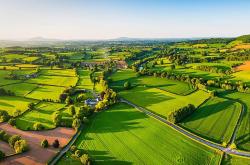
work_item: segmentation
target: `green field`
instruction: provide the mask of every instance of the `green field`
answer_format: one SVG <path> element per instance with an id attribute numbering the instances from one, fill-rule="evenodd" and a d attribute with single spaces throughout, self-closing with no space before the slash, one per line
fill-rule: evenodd
<path id="1" fill-rule="evenodd" d="M 249 165 L 250 163 L 250 158 L 244 157 L 233 155 L 226 155 L 228 156 L 224 157 L 221 163 L 221 165 Z"/>
<path id="2" fill-rule="evenodd" d="M 236 102 L 226 99 L 215 97 L 209 100 L 195 111 L 192 115 L 186 118 L 181 124 L 185 128 L 204 137 L 219 143 L 226 142 L 227 144 L 230 140 L 240 115 L 241 109 L 242 108 L 240 103 Z"/>
<path id="3" fill-rule="evenodd" d="M 0 96 L 0 110 L 4 110 L 8 112 L 10 116 L 11 115 L 12 116 L 16 110 L 20 110 L 22 112 L 26 111 L 28 108 L 28 104 L 32 102 L 37 102 L 37 101 L 29 99 L 23 98 L 24 97 L 8 96 Z"/>
<path id="4" fill-rule="evenodd" d="M 153 87 L 167 91 L 173 93 L 181 95 L 186 95 L 194 91 L 194 89 L 189 83 L 173 80 L 168 79 L 164 78 L 155 77 L 151 76 L 137 76 L 137 74 L 131 70 L 127 69 L 128 70 L 120 70 L 115 73 L 111 76 L 111 82 L 110 84 L 111 88 L 112 88 L 119 91 L 123 90 L 125 88 L 123 86 L 126 81 L 128 81 L 133 85 L 131 86 L 136 86 L 140 85 L 142 86 Z"/>
<path id="5" fill-rule="evenodd" d="M 90 73 L 90 71 L 88 70 L 78 70 L 79 79 L 77 83 L 77 88 L 80 88 L 92 90 L 93 88 L 93 84 L 91 80 L 89 75 Z"/>
<path id="6" fill-rule="evenodd" d="M 76 76 L 75 71 L 76 70 L 70 69 L 52 69 L 54 70 L 48 69 L 42 69 L 40 73 L 43 75 L 52 76 L 69 76 L 74 77 Z"/>
<path id="7" fill-rule="evenodd" d="M 13 84 L 14 83 L 21 82 L 21 80 L 14 80 L 5 78 L 11 73 L 9 70 L 0 70 L 0 86 L 8 84 Z"/>
<path id="8" fill-rule="evenodd" d="M 52 117 L 53 112 L 54 112 L 61 109 L 66 106 L 64 104 L 47 102 L 40 102 L 35 108 L 35 109 L 26 113 L 22 116 L 16 119 L 16 127 L 23 130 L 32 130 L 33 128 L 33 124 L 39 122 L 37 123 L 41 123 L 45 128 L 46 129 L 50 129 L 55 128 Z"/>
<path id="9" fill-rule="evenodd" d="M 107 111 L 102 112 L 95 117 L 90 124 L 79 137 L 76 142 L 77 147 L 89 153 L 95 164 L 115 164 L 113 165 L 122 164 L 149 164 L 153 165 L 164 164 L 218 164 L 220 160 L 220 155 L 215 151 L 187 138 L 183 135 L 173 130 L 164 124 L 156 120 L 151 118 L 140 112 L 125 104 L 117 104 Z M 76 160 L 70 159 L 69 157 L 65 157 L 57 164 L 62 165 L 72 163 L 77 164 Z"/>
<path id="10" fill-rule="evenodd" d="M 245 108 L 245 113 L 244 111 L 243 119 L 240 125 L 239 129 L 237 133 L 236 140 L 236 144 L 238 148 L 243 150 L 250 151 L 250 142 L 249 138 L 250 134 L 250 94 L 243 93 L 237 92 L 225 92 L 220 94 L 220 97 L 232 99 L 241 103 L 242 103 Z"/>
<path id="11" fill-rule="evenodd" d="M 14 84 L 3 86 L 4 89 L 9 90 L 15 93 L 15 95 L 20 96 L 25 96 L 39 86 L 35 84 L 21 83 L 16 83 L 18 84 Z"/>
<path id="12" fill-rule="evenodd" d="M 120 96 L 126 99 L 135 104 L 145 108 L 151 111 L 164 117 L 167 117 L 169 113 L 173 111 L 183 107 L 189 104 L 192 104 L 196 106 L 196 107 L 203 103 L 205 100 L 209 98 L 209 93 L 205 92 L 201 90 L 194 92 L 189 95 L 185 96 L 178 95 L 155 88 L 139 87 L 135 87 L 135 88 L 128 90 L 120 92 Z"/>
<path id="13" fill-rule="evenodd" d="M 31 83 L 47 85 L 61 86 L 68 87 L 73 86 L 75 85 L 77 81 L 77 77 L 73 77 L 57 76 L 52 76 L 40 75 L 39 77 L 32 79 L 30 79 L 25 82 L 30 83 Z"/>
<path id="14" fill-rule="evenodd" d="M 59 100 L 60 93 L 61 94 L 65 89 L 64 87 L 50 86 L 40 86 L 42 85 L 39 86 L 33 90 L 33 91 L 26 95 L 27 98 L 32 98 L 41 100 L 44 99 L 51 99 L 55 101 Z M 35 84 L 30 84 L 33 85 Z"/>

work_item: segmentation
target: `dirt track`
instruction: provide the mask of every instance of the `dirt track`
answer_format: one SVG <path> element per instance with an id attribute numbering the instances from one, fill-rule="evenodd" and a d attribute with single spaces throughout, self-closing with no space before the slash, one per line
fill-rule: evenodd
<path id="1" fill-rule="evenodd" d="M 22 131 L 15 128 L 5 123 L 4 124 L 0 124 L 0 129 L 4 130 L 8 133 L 14 135 L 14 134 L 21 135 L 23 139 L 27 140 L 28 144 L 29 144 L 30 150 L 27 152 L 23 154 L 13 156 L 8 158 L 1 162 L 0 163 L 2 165 L 43 165 L 47 163 L 56 153 L 59 150 L 52 147 L 45 149 L 40 146 L 40 144 L 43 139 L 47 139 L 51 145 L 55 139 L 58 139 L 60 143 L 60 147 L 66 145 L 75 132 L 73 129 L 67 128 L 57 128 L 52 130 L 44 131 Z"/>

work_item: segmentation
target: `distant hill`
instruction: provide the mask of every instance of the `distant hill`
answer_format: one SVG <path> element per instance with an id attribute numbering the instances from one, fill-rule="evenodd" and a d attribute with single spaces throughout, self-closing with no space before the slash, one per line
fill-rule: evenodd
<path id="1" fill-rule="evenodd" d="M 242 41 L 244 43 L 250 43 L 250 35 L 242 35 L 244 36 L 237 37 L 236 40 L 238 41 Z"/>

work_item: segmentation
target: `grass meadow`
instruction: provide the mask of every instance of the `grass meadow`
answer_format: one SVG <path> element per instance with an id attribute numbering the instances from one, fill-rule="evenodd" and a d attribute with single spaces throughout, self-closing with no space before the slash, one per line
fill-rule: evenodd
<path id="1" fill-rule="evenodd" d="M 16 119 L 16 127 L 23 130 L 32 130 L 33 128 L 33 124 L 36 123 L 41 123 L 44 127 L 46 129 L 51 129 L 56 127 L 53 122 L 53 116 L 52 114 L 56 111 L 61 109 L 66 106 L 65 105 L 65 104 L 56 103 L 48 102 L 42 102 L 37 105 L 36 105 L 35 109 L 28 112 L 21 116 Z"/>
<path id="2" fill-rule="evenodd" d="M 26 111 L 28 108 L 28 104 L 32 102 L 37 102 L 36 100 L 24 98 L 23 97 L 9 96 L 0 96 L 0 110 L 4 110 L 8 112 L 9 115 L 13 116 L 16 110 L 20 110 L 22 112 Z"/>
<path id="3" fill-rule="evenodd" d="M 240 114 L 242 108 L 240 103 L 236 102 L 226 99 L 215 97 L 209 100 L 195 111 L 192 115 L 186 118 L 181 124 L 185 128 L 206 138 L 220 143 L 224 142 L 228 143 L 230 140 L 232 136 L 235 127 L 239 118 Z"/>
<path id="4" fill-rule="evenodd" d="M 16 83 L 18 84 L 14 84 L 3 86 L 4 89 L 12 91 L 16 94 L 14 95 L 21 96 L 25 96 L 38 87 L 39 86 L 35 84 L 21 83 Z"/>
<path id="5" fill-rule="evenodd" d="M 145 108 L 155 113 L 164 117 L 167 117 L 169 113 L 175 110 L 183 107 L 189 104 L 192 104 L 196 106 L 196 107 L 203 103 L 205 100 L 209 98 L 209 93 L 206 92 L 201 90 L 194 92 L 189 95 L 185 96 L 178 95 L 155 88 L 140 87 L 136 87 L 129 90 L 126 90 L 119 93 L 122 98 L 124 98 L 137 105 Z"/>
<path id="6" fill-rule="evenodd" d="M 77 88 L 82 88 L 92 90 L 93 88 L 93 84 L 91 80 L 89 75 L 90 73 L 90 71 L 88 70 L 78 70 L 79 79 L 77 83 Z"/>
<path id="7" fill-rule="evenodd" d="M 153 165 L 164 164 L 219 164 L 221 155 L 218 152 L 187 138 L 183 135 L 175 131 L 164 124 L 144 114 L 125 104 L 116 104 L 106 111 L 98 114 L 84 130 L 77 140 L 75 144 L 78 148 L 83 150 L 90 154 L 90 157 L 94 160 L 94 164 L 110 165 L 125 164 L 149 164 Z M 58 162 L 58 165 L 75 164 L 80 163 L 70 157 L 69 153 Z"/>

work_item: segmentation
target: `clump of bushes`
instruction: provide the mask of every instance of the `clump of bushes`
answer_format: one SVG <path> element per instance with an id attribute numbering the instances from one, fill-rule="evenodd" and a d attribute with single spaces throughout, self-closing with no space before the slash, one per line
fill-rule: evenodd
<path id="1" fill-rule="evenodd" d="M 16 153 L 22 153 L 26 151 L 28 151 L 28 145 L 26 141 L 24 140 L 19 140 L 15 142 L 14 148 Z"/>
<path id="2" fill-rule="evenodd" d="M 49 144 L 47 139 L 45 139 L 41 142 L 41 146 L 44 148 L 48 148 Z"/>
<path id="3" fill-rule="evenodd" d="M 55 148 L 59 148 L 60 144 L 58 139 L 57 139 L 53 142 L 52 146 Z"/>
<path id="4" fill-rule="evenodd" d="M 168 116 L 167 117 L 168 121 L 172 122 L 173 123 L 177 123 L 179 122 L 191 114 L 195 111 L 195 106 L 191 104 L 188 104 L 188 105 L 175 111 L 170 112 Z"/>
<path id="5" fill-rule="evenodd" d="M 37 122 L 33 124 L 33 129 L 37 131 L 44 129 L 44 126 L 40 123 Z"/>
<path id="6" fill-rule="evenodd" d="M 0 122 L 5 122 L 9 120 L 10 118 L 9 114 L 5 111 L 4 110 L 0 110 Z"/>
<path id="7" fill-rule="evenodd" d="M 5 153 L 0 150 L 0 161 L 4 159 L 5 157 Z"/>

